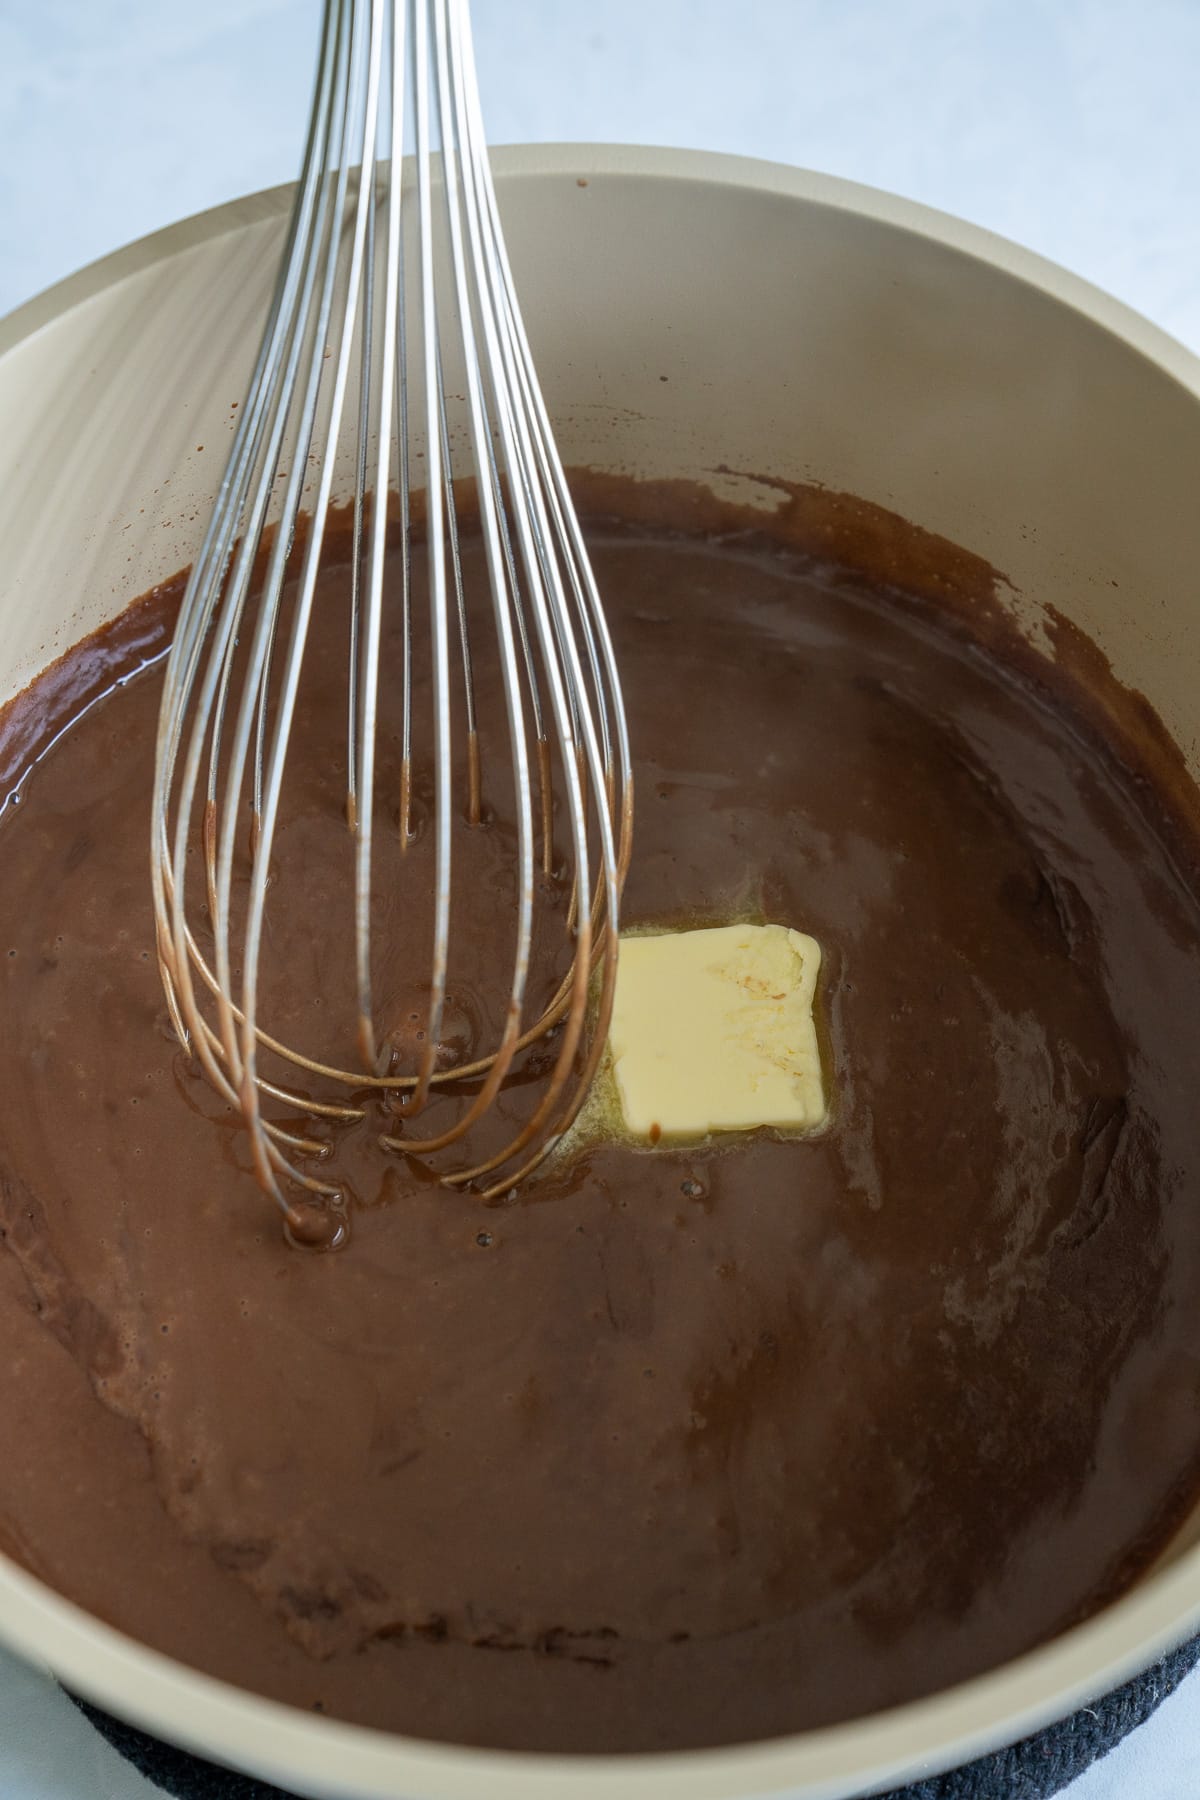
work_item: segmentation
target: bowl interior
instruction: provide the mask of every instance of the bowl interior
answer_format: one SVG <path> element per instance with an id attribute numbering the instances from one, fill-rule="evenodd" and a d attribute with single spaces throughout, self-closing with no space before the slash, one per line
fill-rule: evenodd
<path id="1" fill-rule="evenodd" d="M 856 496 L 968 550 L 1003 574 L 1002 596 L 1031 638 L 1052 649 L 1063 617 L 1094 640 L 1121 683 L 1146 695 L 1194 773 L 1200 773 L 1200 614 L 1192 595 L 1200 541 L 1200 381 L 1194 359 L 1114 303 L 1013 247 L 886 196 L 767 165 L 665 152 L 578 149 L 505 152 L 497 158 L 502 209 L 530 336 L 565 464 L 645 477 L 689 479 L 769 512 L 781 503 L 780 479 Z M 0 702 L 125 603 L 192 560 L 229 448 L 286 221 L 288 194 L 278 190 L 184 223 L 77 276 L 0 324 L 0 543 Z M 878 1720 L 765 1747 L 645 1761 L 570 1763 L 433 1749 L 289 1714 L 128 1646 L 0 1560 L 0 1629 L 22 1650 L 46 1658 L 87 1693 L 164 1734 L 311 1794 L 615 1794 L 636 1772 L 646 1792 L 851 1794 L 1015 1736 L 1117 1679 L 1200 1618 L 1200 1513 L 1156 1574 L 1100 1619 L 1002 1672 Z M 338 480 L 345 495 L 351 466 L 343 442 Z"/>

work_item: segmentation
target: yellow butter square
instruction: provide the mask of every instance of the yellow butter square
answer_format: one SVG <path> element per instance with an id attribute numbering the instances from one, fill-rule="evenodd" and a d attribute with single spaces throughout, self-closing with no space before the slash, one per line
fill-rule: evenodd
<path id="1" fill-rule="evenodd" d="M 624 1124 L 633 1135 L 649 1139 L 694 1137 L 766 1126 L 806 1130 L 824 1122 L 826 1107 L 813 1007 L 821 951 L 814 938 L 781 925 L 737 925 L 622 938 L 609 1041 Z"/>

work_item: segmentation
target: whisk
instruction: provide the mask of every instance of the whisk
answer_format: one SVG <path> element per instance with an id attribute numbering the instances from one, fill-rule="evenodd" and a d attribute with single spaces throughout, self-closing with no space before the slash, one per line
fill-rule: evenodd
<path id="1" fill-rule="evenodd" d="M 181 1042 L 248 1129 L 255 1173 L 299 1241 L 334 1244 L 345 1234 L 346 1195 L 322 1167 L 341 1124 L 377 1120 L 381 1144 L 492 1200 L 529 1175 L 575 1118 L 603 1052 L 616 974 L 620 896 L 630 853 L 633 795 L 627 726 L 610 635 L 534 368 L 513 285 L 486 152 L 466 0 L 326 0 L 307 143 L 273 298 L 210 522 L 191 573 L 166 668 L 157 739 L 151 842 L 159 966 L 171 1021 Z M 313 905 L 301 871 L 275 865 L 277 833 L 297 758 L 296 723 L 328 555 L 330 505 L 344 499 L 347 440 L 352 468 L 350 595 L 346 633 L 345 819 L 339 824 L 352 900 L 353 968 L 345 994 L 349 1055 L 312 1054 L 272 1031 L 259 1006 L 263 946 L 279 923 Z M 441 1043 L 455 954 L 455 855 L 471 832 L 495 828 L 490 789 L 511 801 L 515 851 L 510 953 L 494 971 L 503 1002 L 494 1034 L 448 1067 Z M 376 1017 L 381 833 L 399 847 L 398 880 L 412 867 L 421 795 L 432 862 L 431 932 L 398 947 L 420 990 L 422 1022 L 403 1057 Z M 472 1153 L 473 1136 L 531 1045 L 541 1049 L 532 1110 Z M 501 680 L 507 741 L 502 757 L 483 739 L 473 678 L 481 631 Z M 531 947 L 555 931 L 562 961 L 549 996 L 530 997 Z M 476 512 L 487 583 L 467 592 L 460 521 L 467 500 Z M 380 792 L 380 715 L 400 720 L 396 791 Z M 458 1098 L 450 1122 L 422 1132 L 418 1115 L 447 1090 Z M 419 553 L 427 564 L 427 618 L 414 568 Z M 389 544 L 401 577 L 384 583 Z"/>

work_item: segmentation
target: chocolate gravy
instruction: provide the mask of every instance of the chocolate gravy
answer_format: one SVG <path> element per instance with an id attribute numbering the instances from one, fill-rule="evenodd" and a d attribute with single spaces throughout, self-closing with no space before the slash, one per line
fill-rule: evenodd
<path id="1" fill-rule="evenodd" d="M 190 1068 L 167 1028 L 154 955 L 147 844 L 158 673 L 148 672 L 97 706 L 41 761 L 0 823 L 0 1438 L 0 1546 L 99 1616 L 200 1668 L 297 1706 L 432 1738 L 549 1750 L 642 1750 L 740 1741 L 841 1720 L 923 1694 L 988 1668 L 1088 1615 L 1160 1551 L 1200 1484 L 1200 1168 L 1193 1125 L 1200 1060 L 1200 904 L 1120 761 L 1052 686 L 1025 676 L 929 607 L 744 533 L 720 542 L 610 526 L 591 539 L 624 679 L 637 764 L 637 835 L 624 912 L 630 924 L 777 920 L 815 934 L 825 952 L 820 1001 L 833 1118 L 817 1137 L 644 1150 L 594 1143 L 493 1207 L 420 1178 L 365 1125 L 341 1137 L 331 1162 L 352 1198 L 350 1244 L 332 1255 L 290 1249 L 252 1176 L 240 1123 Z M 269 966 L 270 1002 L 298 1034 L 349 952 L 345 918 L 322 898 Z M 463 1007 L 486 1012 L 498 882 L 511 873 L 513 845 L 498 803 L 457 902 L 459 929 L 480 949 Z M 314 755 L 279 853 L 324 895 L 339 770 Z M 322 667 L 303 699 L 314 738 L 341 713 L 347 575 L 329 570 L 317 600 Z M 120 673 L 170 633 L 170 593 L 140 610 L 135 648 L 104 636 L 72 653 L 75 692 Z M 502 730 L 486 662 L 479 672 L 486 749 Z M 406 941 L 381 984 L 402 1013 Z"/>

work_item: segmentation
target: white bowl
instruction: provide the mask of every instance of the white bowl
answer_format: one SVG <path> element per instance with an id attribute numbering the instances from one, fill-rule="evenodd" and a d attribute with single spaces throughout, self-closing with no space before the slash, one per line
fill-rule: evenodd
<path id="1" fill-rule="evenodd" d="M 959 222 L 873 191 L 781 167 L 717 156 L 621 148 L 514 148 L 496 155 L 500 197 L 528 326 L 567 464 L 700 479 L 772 506 L 771 490 L 715 470 L 754 471 L 849 491 L 963 545 L 1006 573 L 1022 623 L 1033 636 L 1049 602 L 1094 638 L 1123 682 L 1145 693 L 1196 769 L 1200 735 L 1200 607 L 1200 363 L 1136 315 L 1039 258 Z M 0 322 L 0 702 L 20 689 L 50 660 L 195 553 L 266 304 L 290 190 L 275 190 L 182 223 L 94 265 Z M 996 1671 L 926 1700 L 830 1729 L 724 1750 L 657 1756 L 567 1758 L 458 1749 L 344 1725 L 253 1697 L 131 1642 L 0 1557 L 0 1636 L 98 1704 L 166 1739 L 315 1799 L 596 1800 L 784 1794 L 829 1800 L 927 1774 L 1024 1735 L 1120 1682 L 1200 1624 L 1200 1553 L 1187 1532 L 1154 1572 L 1091 1621 Z"/>

